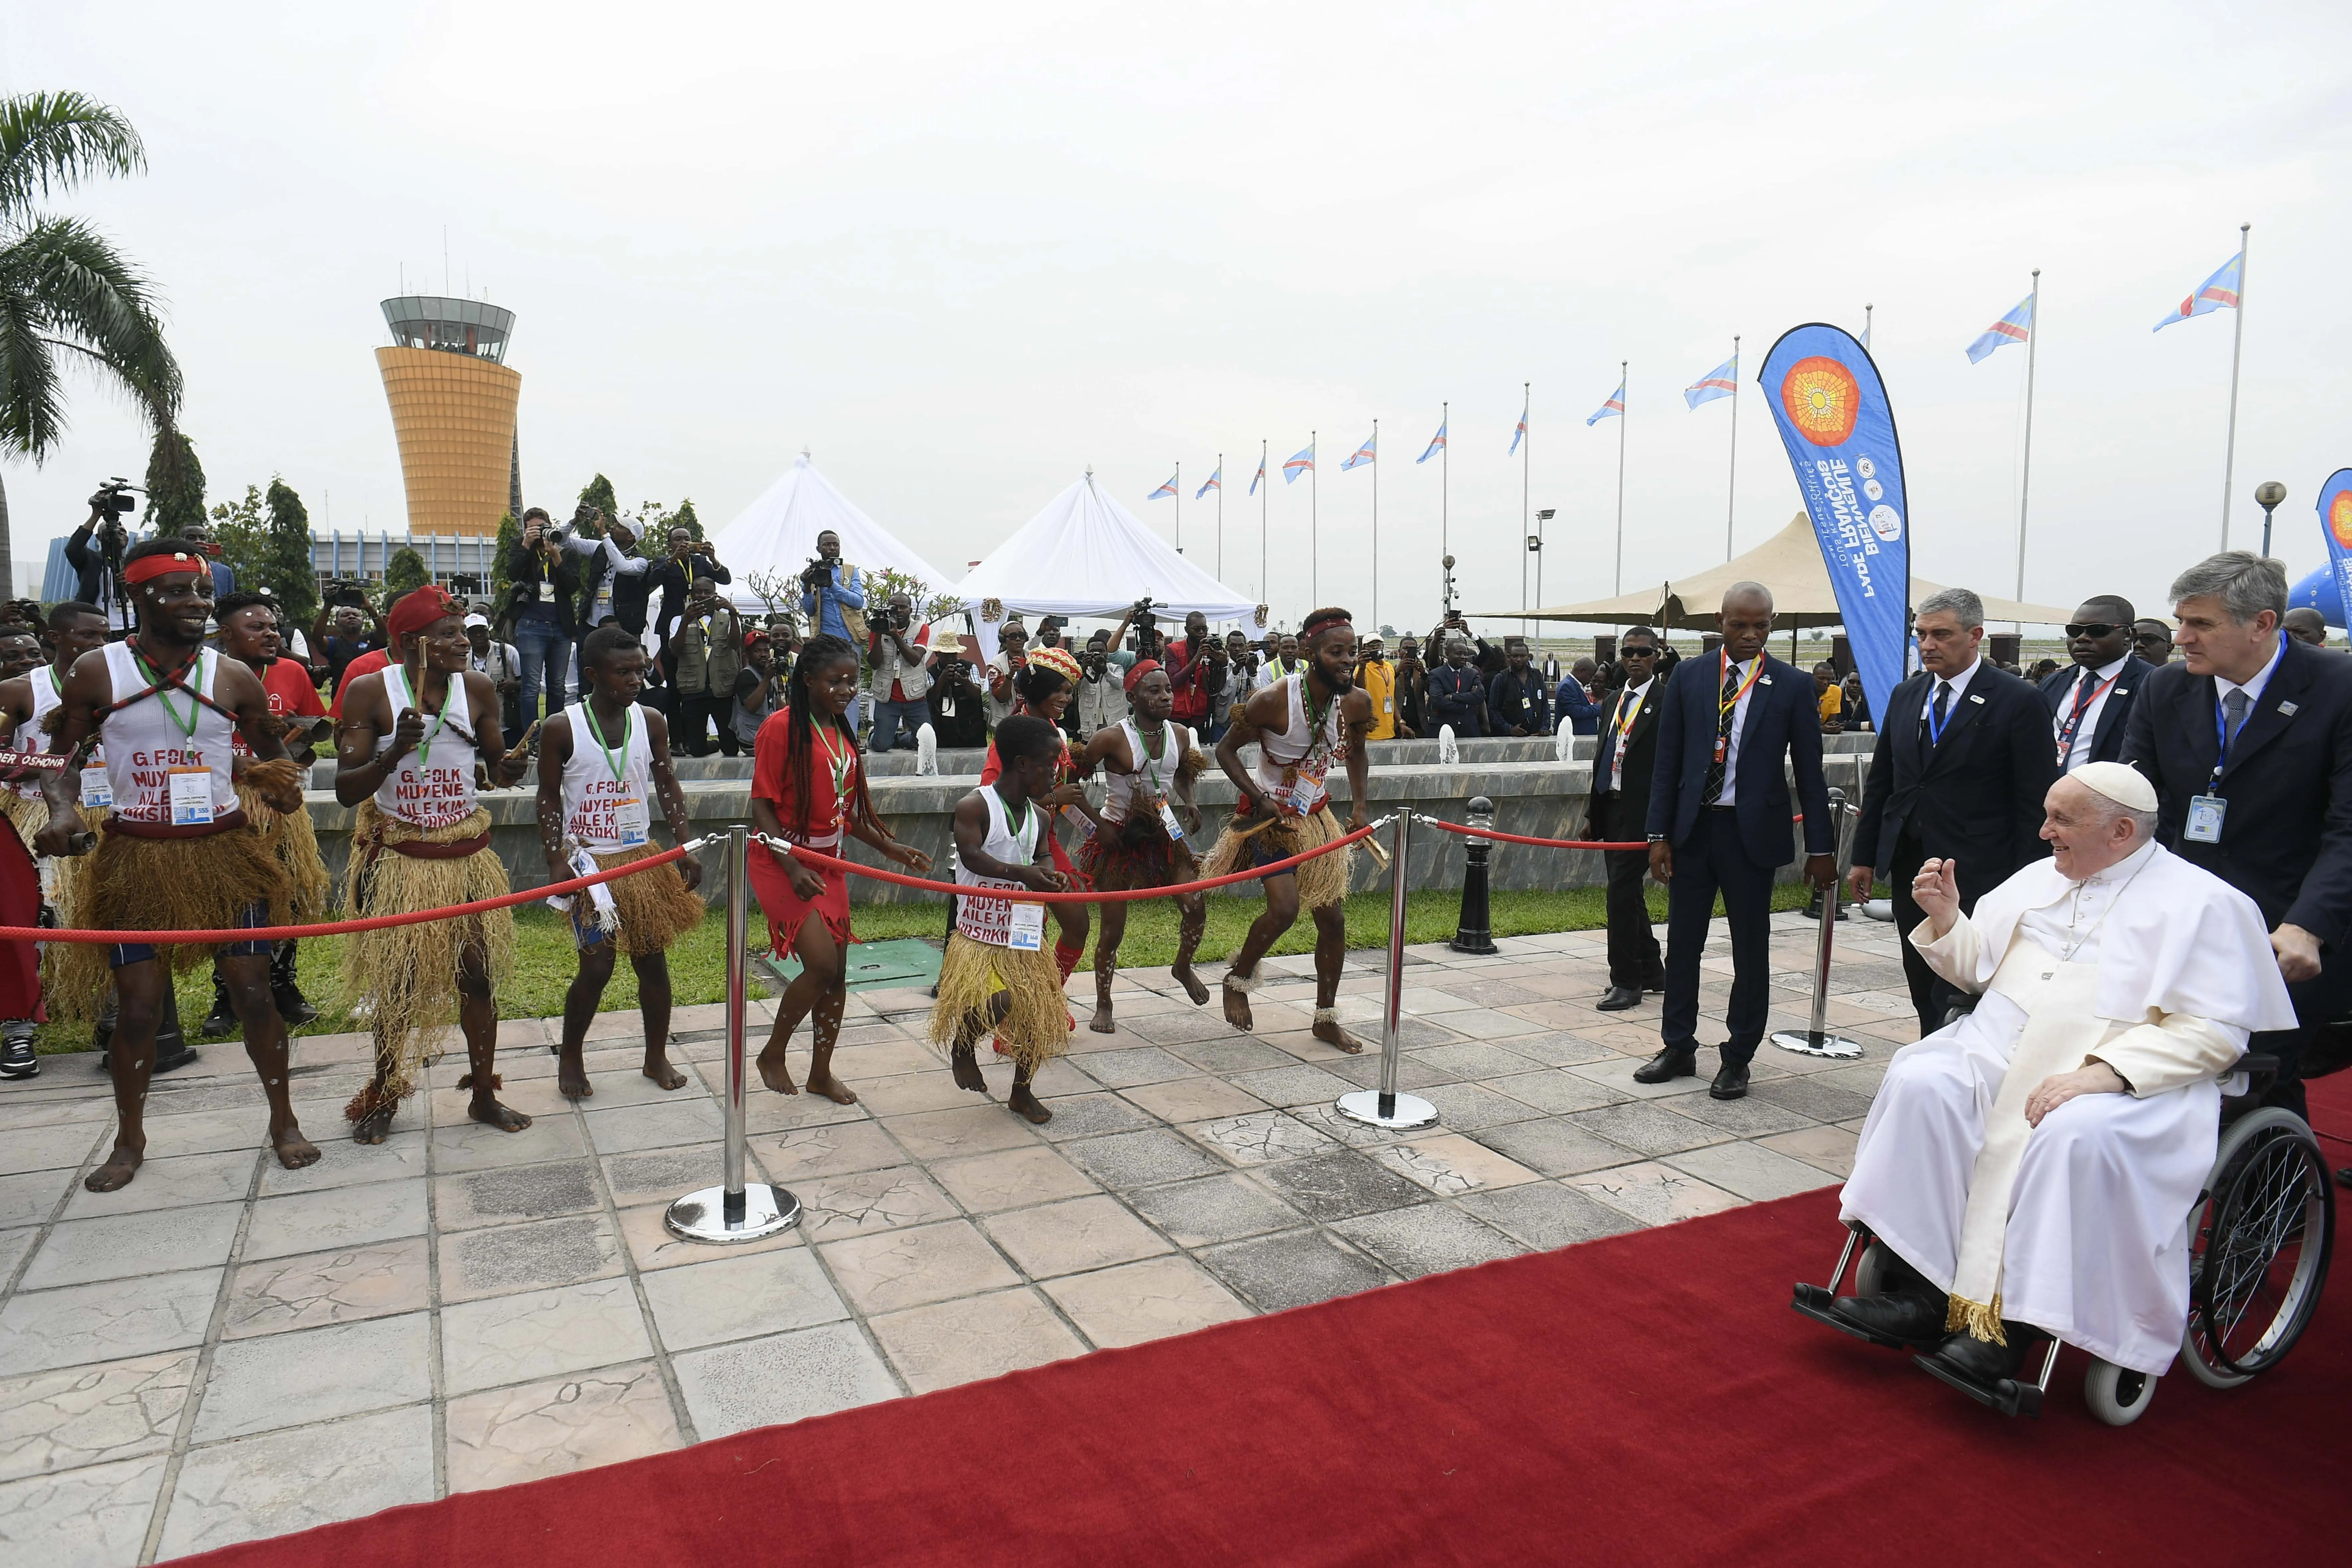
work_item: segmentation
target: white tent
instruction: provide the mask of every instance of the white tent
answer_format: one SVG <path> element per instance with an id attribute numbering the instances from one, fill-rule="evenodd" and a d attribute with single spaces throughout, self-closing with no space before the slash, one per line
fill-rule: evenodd
<path id="1" fill-rule="evenodd" d="M 866 514 L 816 469 L 805 450 L 790 469 L 716 535 L 717 556 L 732 573 L 731 595 L 738 608 L 751 613 L 767 607 L 748 584 L 752 572 L 771 573 L 785 578 L 794 578 L 815 554 L 817 535 L 829 530 L 840 536 L 843 559 L 863 571 L 889 567 L 916 577 L 934 592 L 945 590 L 951 580 Z"/>

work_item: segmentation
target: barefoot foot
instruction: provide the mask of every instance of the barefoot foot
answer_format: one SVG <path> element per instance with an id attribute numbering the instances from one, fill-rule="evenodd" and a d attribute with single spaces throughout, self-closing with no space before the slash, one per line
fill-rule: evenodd
<path id="1" fill-rule="evenodd" d="M 352 1136 L 353 1142 L 371 1145 L 383 1143 L 388 1136 L 397 1107 L 385 1106 L 371 1111 L 354 1124 Z"/>
<path id="2" fill-rule="evenodd" d="M 1347 1031 L 1334 1019 L 1318 1019 L 1312 1028 L 1313 1037 L 1330 1045 L 1348 1054 L 1360 1054 L 1364 1048 L 1363 1043 Z"/>
<path id="3" fill-rule="evenodd" d="M 1239 1030 L 1247 1031 L 1254 1027 L 1254 1019 L 1247 994 L 1227 985 L 1223 987 L 1223 1007 L 1226 1021 Z"/>
<path id="4" fill-rule="evenodd" d="M 117 1144 L 105 1163 L 86 1179 L 84 1185 L 89 1191 L 101 1193 L 117 1190 L 130 1184 L 143 1160 L 142 1151 Z"/>
<path id="5" fill-rule="evenodd" d="M 1035 1098 L 1028 1085 L 1015 1085 L 1007 1098 L 1007 1107 L 1034 1124 L 1044 1124 L 1051 1121 L 1052 1112 Z"/>
<path id="6" fill-rule="evenodd" d="M 668 1061 L 665 1050 L 655 1048 L 647 1052 L 642 1069 L 643 1075 L 665 1090 L 675 1090 L 685 1086 L 688 1081 L 687 1076 Z"/>
<path id="7" fill-rule="evenodd" d="M 813 1068 L 805 1085 L 811 1093 L 824 1097 L 835 1103 L 845 1105 L 857 1103 L 857 1097 L 852 1089 L 834 1077 L 828 1069 Z"/>
<path id="8" fill-rule="evenodd" d="M 951 1066 L 954 1081 L 959 1088 L 974 1092 L 986 1092 L 986 1082 L 972 1048 L 965 1047 L 951 1051 Z"/>
<path id="9" fill-rule="evenodd" d="M 1091 1032 L 1108 1034 L 1117 1032 L 1113 1014 L 1113 1004 L 1108 990 L 1098 990 L 1096 1009 L 1090 1019 L 1088 1026 Z"/>
<path id="10" fill-rule="evenodd" d="M 298 1125 L 290 1122 L 283 1129 L 273 1129 L 271 1132 L 272 1146 L 282 1166 L 289 1170 L 301 1169 L 318 1162 L 321 1157 L 321 1152 L 303 1135 Z"/>
<path id="11" fill-rule="evenodd" d="M 1195 1006 L 1205 1005 L 1210 995 L 1208 988 L 1197 976 L 1189 963 L 1175 965 L 1171 970 L 1171 974 L 1184 989 L 1189 998 Z"/>
<path id="12" fill-rule="evenodd" d="M 477 1095 L 469 1105 L 468 1115 L 472 1120 L 509 1133 L 521 1131 L 531 1125 L 532 1118 L 509 1108 L 488 1095 Z"/>
<path id="13" fill-rule="evenodd" d="M 755 1060 L 760 1078 L 769 1089 L 781 1094 L 794 1095 L 800 1091 L 789 1071 L 781 1050 L 772 1058 L 764 1049 Z"/>
<path id="14" fill-rule="evenodd" d="M 593 1097 L 593 1091 L 583 1061 L 576 1059 L 560 1059 L 558 1077 L 559 1091 L 565 1098 L 574 1100 Z"/>

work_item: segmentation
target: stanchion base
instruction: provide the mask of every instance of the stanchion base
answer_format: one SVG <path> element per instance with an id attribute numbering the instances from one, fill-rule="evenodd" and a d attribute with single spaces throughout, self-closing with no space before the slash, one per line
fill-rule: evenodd
<path id="1" fill-rule="evenodd" d="M 1808 1030 L 1785 1030 L 1773 1033 L 1769 1038 L 1776 1047 L 1795 1053 L 1827 1059 L 1853 1059 L 1863 1056 L 1863 1047 L 1859 1042 L 1826 1032 L 1816 1036 Z"/>
<path id="2" fill-rule="evenodd" d="M 787 1190 L 763 1183 L 746 1183 L 744 1194 L 744 1212 L 740 1223 L 730 1226 L 725 1218 L 725 1188 L 721 1185 L 698 1190 L 672 1202 L 664 1221 L 668 1231 L 687 1240 L 724 1245 L 762 1240 L 797 1226 L 803 1210 L 799 1200 Z"/>
<path id="3" fill-rule="evenodd" d="M 1381 1111 L 1381 1095 L 1377 1089 L 1364 1089 L 1340 1095 L 1335 1106 L 1339 1114 L 1360 1122 L 1390 1130 L 1412 1130 L 1437 1122 L 1439 1111 L 1431 1102 L 1415 1096 L 1401 1093 L 1394 1096 L 1391 1113 L 1383 1116 Z"/>

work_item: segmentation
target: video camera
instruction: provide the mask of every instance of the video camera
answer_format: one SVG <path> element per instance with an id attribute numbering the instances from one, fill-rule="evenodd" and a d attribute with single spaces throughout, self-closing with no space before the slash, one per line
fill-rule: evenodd
<path id="1" fill-rule="evenodd" d="M 346 606 L 359 609 L 364 613 L 369 607 L 370 602 L 362 585 L 353 580 L 330 579 L 321 584 L 320 603 L 330 608 Z"/>
<path id="2" fill-rule="evenodd" d="M 813 589 L 830 582 L 832 570 L 830 563 L 821 555 L 813 555 L 798 578 L 804 587 Z"/>
<path id="3" fill-rule="evenodd" d="M 139 489 L 119 476 L 106 480 L 90 499 L 91 509 L 101 516 L 104 526 L 111 531 L 120 531 L 124 518 L 138 508 Z"/>

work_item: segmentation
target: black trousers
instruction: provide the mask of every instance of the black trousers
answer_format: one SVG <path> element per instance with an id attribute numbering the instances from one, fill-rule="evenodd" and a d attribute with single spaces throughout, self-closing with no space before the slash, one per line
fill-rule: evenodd
<path id="1" fill-rule="evenodd" d="M 1758 1050 L 1769 1017 L 1770 900 L 1775 868 L 1757 866 L 1746 852 L 1733 809 L 1703 807 L 1692 836 L 1674 847 L 1661 1041 L 1667 1048 L 1695 1049 L 1702 959 L 1718 892 L 1722 895 L 1732 943 L 1734 975 L 1727 1013 L 1728 1038 L 1720 1051 L 1724 1064 L 1748 1062 Z"/>
<path id="2" fill-rule="evenodd" d="M 694 756 L 706 756 L 715 748 L 730 756 L 739 754 L 739 745 L 732 729 L 727 698 L 700 693 L 678 696 L 672 734 L 673 747 Z M 709 732 L 714 724 L 719 733 L 714 742 Z"/>
<path id="3" fill-rule="evenodd" d="M 1922 1037 L 1942 1026 L 1945 1014 L 1962 1000 L 1964 994 L 1937 975 L 1909 941 L 1910 932 L 1927 918 L 1911 897 L 1911 886 L 1927 855 L 1920 841 L 1906 832 L 1898 836 L 1890 871 L 1904 971 Z M 1963 913 L 1973 913 L 1974 899 L 1962 899 Z"/>
<path id="4" fill-rule="evenodd" d="M 1662 990 L 1664 973 L 1661 949 L 1654 931 L 1644 892 L 1649 856 L 1646 850 L 1604 852 L 1609 978 L 1612 985 L 1643 990 Z M 1624 801 L 1620 793 L 1594 796 L 1591 827 L 1603 841 L 1625 841 L 1645 837 L 1645 824 L 1622 822 Z"/>

